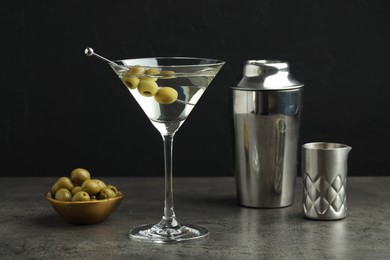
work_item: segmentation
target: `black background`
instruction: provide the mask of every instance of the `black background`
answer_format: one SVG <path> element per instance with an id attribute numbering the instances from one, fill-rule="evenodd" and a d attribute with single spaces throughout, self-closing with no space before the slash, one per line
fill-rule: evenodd
<path id="1" fill-rule="evenodd" d="M 189 56 L 215 58 L 225 60 L 226 64 L 175 137 L 174 176 L 233 176 L 233 131 L 231 93 L 230 88 L 240 80 L 244 61 L 250 59 L 283 59 L 290 63 L 292 75 L 304 84 L 304 111 L 302 119 L 300 143 L 315 141 L 341 142 L 353 147 L 349 160 L 349 175 L 390 175 L 389 153 L 390 141 L 389 121 L 388 62 L 384 57 L 389 51 L 384 39 L 388 35 L 389 13 L 384 1 L 302 1 L 226 1 L 220 0 L 200 1 L 124 1 L 111 1 L 54 0 L 50 1 L 0 1 L 1 52 L 0 105 L 0 176 L 67 176 L 74 167 L 85 167 L 98 176 L 163 176 L 163 150 L 161 138 L 114 73 L 104 62 L 84 55 L 84 48 L 91 45 L 97 53 L 112 59 L 160 56 Z"/>

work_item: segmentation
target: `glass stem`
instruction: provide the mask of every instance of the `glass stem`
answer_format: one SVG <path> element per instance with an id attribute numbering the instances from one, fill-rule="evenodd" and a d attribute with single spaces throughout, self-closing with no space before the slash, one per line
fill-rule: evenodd
<path id="1" fill-rule="evenodd" d="M 165 194 L 164 211 L 164 215 L 162 220 L 164 227 L 176 227 L 180 224 L 176 220 L 174 209 L 173 194 L 173 178 L 172 174 L 173 164 L 173 144 L 174 134 L 169 134 L 167 135 L 163 135 L 164 151 L 165 176 Z"/>

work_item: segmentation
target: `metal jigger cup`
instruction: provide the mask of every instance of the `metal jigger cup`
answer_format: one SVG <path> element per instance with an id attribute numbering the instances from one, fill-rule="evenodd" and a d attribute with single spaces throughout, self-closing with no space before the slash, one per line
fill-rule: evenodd
<path id="1" fill-rule="evenodd" d="M 302 210 L 303 214 L 306 218 L 322 220 L 333 220 L 342 219 L 347 216 L 346 185 L 347 185 L 347 163 L 348 155 L 352 148 L 347 145 L 335 143 L 318 142 L 316 143 L 307 143 L 302 146 L 302 164 L 303 190 L 303 197 Z"/>

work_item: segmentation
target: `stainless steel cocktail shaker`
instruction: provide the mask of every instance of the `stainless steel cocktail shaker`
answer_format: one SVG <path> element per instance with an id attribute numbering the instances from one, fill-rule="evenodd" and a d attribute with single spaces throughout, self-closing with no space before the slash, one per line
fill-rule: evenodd
<path id="1" fill-rule="evenodd" d="M 235 173 L 238 199 L 241 205 L 250 207 L 271 208 L 284 207 L 293 204 L 298 160 L 297 156 L 301 106 L 302 108 L 303 85 L 293 78 L 289 72 L 289 66 L 287 62 L 274 60 L 250 60 L 245 63 L 243 72 L 244 76 L 237 86 L 232 88 L 233 96 L 233 106 L 235 137 Z"/>

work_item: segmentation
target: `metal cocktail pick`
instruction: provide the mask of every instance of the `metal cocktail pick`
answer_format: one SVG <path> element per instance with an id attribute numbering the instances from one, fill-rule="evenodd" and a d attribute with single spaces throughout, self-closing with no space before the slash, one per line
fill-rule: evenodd
<path id="1" fill-rule="evenodd" d="M 121 66 L 114 62 L 106 58 L 95 53 L 94 54 L 94 50 L 90 47 L 87 47 L 85 50 L 85 52 L 86 56 L 90 56 L 88 57 L 94 56 L 108 63 L 113 66 L 123 69 L 128 70 L 128 68 L 123 66 Z M 178 99 L 175 101 L 184 104 L 195 105 L 195 104 L 182 100 Z"/>
<path id="2" fill-rule="evenodd" d="M 85 50 L 85 54 L 90 57 L 93 56 L 94 56 L 100 59 L 109 63 L 114 66 L 120 67 L 122 66 L 120 66 L 116 63 L 106 58 L 95 53 L 94 54 L 94 50 L 90 47 L 87 47 Z"/>

